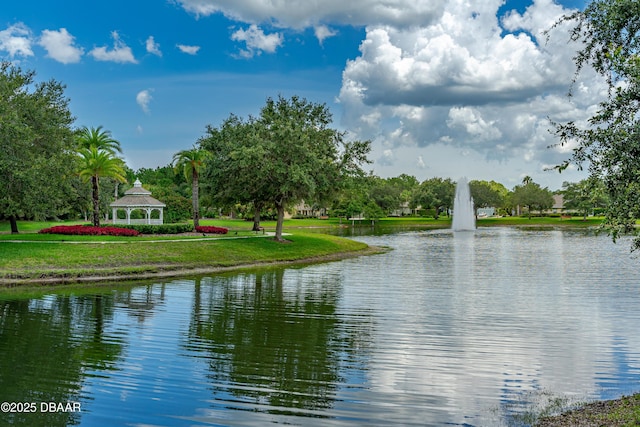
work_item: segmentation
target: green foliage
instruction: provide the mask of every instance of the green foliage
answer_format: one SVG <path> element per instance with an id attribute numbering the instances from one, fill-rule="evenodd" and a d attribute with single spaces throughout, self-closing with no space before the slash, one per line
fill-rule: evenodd
<path id="1" fill-rule="evenodd" d="M 260 225 L 260 215 L 265 204 L 272 202 L 272 195 L 267 193 L 265 187 L 261 184 L 267 175 L 266 164 L 266 146 L 259 136 L 259 125 L 256 119 L 251 116 L 247 121 L 233 115 L 224 120 L 219 129 L 208 125 L 206 134 L 199 142 L 200 146 L 211 153 L 210 159 L 207 163 L 203 175 L 203 193 L 211 200 L 212 204 L 222 207 L 232 208 L 238 205 L 247 207 L 252 206 L 254 213 L 254 223 L 253 228 L 257 230 Z"/>
<path id="2" fill-rule="evenodd" d="M 170 223 L 184 222 L 192 217 L 192 201 L 177 192 L 175 186 L 166 187 L 158 186 L 148 186 L 149 190 L 152 191 L 153 196 L 167 205 L 165 206 L 163 217 L 165 222 Z"/>
<path id="3" fill-rule="evenodd" d="M 433 218 L 437 219 L 442 211 L 448 212 L 452 207 L 455 194 L 455 185 L 451 179 L 446 179 L 436 177 L 424 181 L 414 194 L 411 204 L 415 206 L 420 206 L 424 209 L 434 209 L 435 213 Z"/>
<path id="4" fill-rule="evenodd" d="M 640 3 L 635 0 L 592 0 L 584 10 L 564 17 L 560 22 L 569 22 L 575 25 L 570 39 L 581 46 L 575 58 L 578 73 L 588 65 L 605 78 L 609 85 L 608 97 L 599 104 L 599 110 L 592 115 L 585 127 L 575 122 L 555 123 L 555 131 L 560 140 L 560 145 L 578 143 L 570 159 L 557 167 L 561 172 L 573 162 L 580 167 L 587 162 L 591 177 L 603 180 L 611 202 L 606 209 L 605 224 L 615 240 L 619 234 L 633 232 L 636 219 L 640 218 L 640 201 L 637 184 L 640 180 L 640 23 Z M 635 244 L 640 247 L 640 239 Z"/>
<path id="5" fill-rule="evenodd" d="M 120 182 L 127 182 L 124 176 L 123 161 L 107 151 L 100 150 L 94 147 L 80 149 L 79 151 L 81 162 L 78 174 L 83 181 L 89 181 L 96 177 L 107 177 L 112 178 Z"/>
<path id="6" fill-rule="evenodd" d="M 420 209 L 420 211 L 419 211 L 421 216 L 429 218 L 433 218 L 437 219 L 438 217 L 437 210 L 435 209 Z"/>
<path id="7" fill-rule="evenodd" d="M 193 148 L 193 149 L 180 151 L 173 156 L 174 169 L 177 175 L 181 170 L 186 180 L 191 182 L 192 188 L 192 208 L 193 222 L 195 227 L 199 226 L 200 213 L 199 200 L 199 177 L 204 169 L 206 162 L 210 156 L 209 152 L 203 149 Z"/>
<path id="8" fill-rule="evenodd" d="M 111 133 L 100 126 L 96 128 L 92 128 L 82 127 L 76 134 L 76 141 L 80 158 L 80 163 L 78 167 L 78 174 L 82 180 L 91 182 L 93 211 L 93 217 L 92 221 L 94 226 L 100 226 L 100 179 L 105 178 L 112 179 L 118 182 L 126 182 L 124 161 L 118 157 L 116 153 L 121 153 L 120 143 L 111 137 Z"/>
<path id="9" fill-rule="evenodd" d="M 528 217 L 531 218 L 533 210 L 538 210 L 541 214 L 543 210 L 551 208 L 554 202 L 552 193 L 546 187 L 541 189 L 540 185 L 532 181 L 528 176 L 523 179 L 523 184 L 515 187 L 512 194 L 510 196 L 510 202 L 513 206 L 520 205 L 528 208 Z"/>
<path id="10" fill-rule="evenodd" d="M 335 195 L 331 208 L 331 216 L 348 218 L 353 217 L 357 217 L 363 214 L 364 206 L 367 201 L 368 195 L 368 188 L 369 176 L 365 177 L 346 177 L 343 181 L 342 189 Z"/>
<path id="11" fill-rule="evenodd" d="M 68 108 L 69 101 L 64 95 L 64 86 L 54 80 L 40 83 L 35 83 L 35 73 L 31 71 L 24 72 L 20 68 L 3 61 L 0 65 L 0 180 L 2 187 L 0 194 L 0 218 L 7 218 L 12 222 L 12 232 L 18 233 L 16 220 L 20 218 L 42 219 L 55 216 L 67 210 L 66 200 L 73 191 L 68 178 L 73 175 L 75 160 L 73 154 L 74 145 L 71 125 L 74 120 Z"/>
<path id="12" fill-rule="evenodd" d="M 93 207 L 93 225 L 97 227 L 100 226 L 100 178 L 110 178 L 120 182 L 126 182 L 123 160 L 118 158 L 109 149 L 101 149 L 90 144 L 88 148 L 81 148 L 78 152 L 80 159 L 78 174 L 82 180 L 91 182 Z"/>
<path id="13" fill-rule="evenodd" d="M 374 220 L 382 218 L 388 215 L 381 209 L 379 205 L 373 201 L 368 201 L 364 206 L 363 211 L 365 218 Z"/>
<path id="14" fill-rule="evenodd" d="M 118 228 L 123 228 L 135 230 L 143 234 L 171 234 L 188 233 L 194 231 L 194 226 L 189 223 L 175 224 L 161 224 L 156 225 L 150 224 L 118 224 Z"/>
<path id="15" fill-rule="evenodd" d="M 469 183 L 471 195 L 474 203 L 474 209 L 489 207 L 493 207 L 498 208 L 503 207 L 508 191 L 500 184 L 493 181 L 490 182 L 486 181 L 471 180 Z"/>
<path id="16" fill-rule="evenodd" d="M 371 201 L 375 203 L 384 216 L 391 214 L 402 209 L 411 207 L 411 202 L 415 193 L 419 187 L 419 182 L 415 177 L 404 174 L 399 175 L 401 176 L 383 179 L 374 175 L 369 175 L 363 178 L 361 186 L 361 191 L 365 193 L 366 202 L 360 201 L 364 205 Z M 369 212 L 373 208 L 369 205 Z"/>
<path id="17" fill-rule="evenodd" d="M 393 183 L 388 180 L 376 177 L 371 177 L 371 186 L 369 192 L 369 198 L 377 205 L 378 209 L 384 215 L 379 215 L 378 217 L 387 215 L 401 206 L 401 197 L 402 191 L 400 187 L 393 185 Z"/>
<path id="18" fill-rule="evenodd" d="M 107 152 L 114 156 L 118 153 L 122 153 L 120 142 L 114 139 L 109 131 L 103 129 L 101 125 L 96 128 L 89 128 L 85 126 L 79 129 L 76 133 L 76 140 L 79 150 L 86 149 L 90 149 L 93 147 L 98 150 Z"/>
<path id="19" fill-rule="evenodd" d="M 212 161 L 205 175 L 210 182 L 208 189 L 216 199 L 229 204 L 233 202 L 252 203 L 258 213 L 266 203 L 274 205 L 278 214 L 278 222 L 276 228 L 276 240 L 282 240 L 282 223 L 286 209 L 303 200 L 310 204 L 328 202 L 338 189 L 342 188 L 344 176 L 363 174 L 360 165 L 367 161 L 366 156 L 370 149 L 370 142 L 345 142 L 343 133 L 330 128 L 331 116 L 326 105 L 313 103 L 295 96 L 290 99 L 280 97 L 276 100 L 269 98 L 261 110 L 260 117 L 244 120 L 232 115 L 218 129 L 208 126 L 208 135 L 200 140 L 200 145 L 211 152 Z"/>
<path id="20" fill-rule="evenodd" d="M 150 188 L 152 186 L 156 186 L 159 188 L 175 188 L 175 191 L 184 196 L 191 196 L 187 192 L 182 190 L 187 188 L 182 175 L 175 173 L 174 167 L 169 165 L 153 169 L 147 168 L 141 168 L 136 171 L 134 175 L 143 183 L 146 188 Z M 136 181 L 132 174 L 132 179 L 127 179 L 130 182 Z M 184 183 L 183 187 L 179 186 Z"/>
<path id="21" fill-rule="evenodd" d="M 579 213 L 585 218 L 590 214 L 594 213 L 595 210 L 607 206 L 608 202 L 605 185 L 601 180 L 593 178 L 589 178 L 576 183 L 564 182 L 561 193 L 563 196 L 565 209 Z"/>

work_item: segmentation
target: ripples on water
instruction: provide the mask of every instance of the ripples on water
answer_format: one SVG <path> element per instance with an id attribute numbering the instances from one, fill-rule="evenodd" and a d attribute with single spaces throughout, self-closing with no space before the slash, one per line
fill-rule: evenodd
<path id="1" fill-rule="evenodd" d="M 386 254 L 294 269 L 277 269 L 152 284 L 117 290 L 73 295 L 53 294 L 37 299 L 18 299 L 0 302 L 0 401 L 81 401 L 82 414 L 16 415 L 0 414 L 13 425 L 152 426 L 260 426 L 273 423 L 297 425 L 458 425 L 493 426 L 526 424 L 529 410 L 539 411 L 559 397 L 563 403 L 596 398 L 610 398 L 640 389 L 640 356 L 638 260 L 629 256 L 627 244 L 613 245 L 606 237 L 566 231 L 524 231 L 504 228 L 454 234 L 447 230 L 358 237 L 371 244 L 391 246 L 394 250 Z"/>

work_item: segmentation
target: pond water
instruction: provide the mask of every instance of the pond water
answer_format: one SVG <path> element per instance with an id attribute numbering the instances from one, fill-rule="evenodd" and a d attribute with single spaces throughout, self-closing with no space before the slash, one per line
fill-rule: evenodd
<path id="1" fill-rule="evenodd" d="M 549 404 L 615 397 L 640 390 L 640 300 L 638 266 L 626 243 L 613 244 L 608 237 L 573 231 L 494 228 L 461 233 L 439 230 L 355 237 L 370 244 L 391 246 L 394 250 L 385 254 L 299 268 L 271 269 L 80 292 L 53 293 L 37 298 L 17 298 L 0 301 L 0 402 L 35 403 L 35 413 L 15 412 L 0 413 L 0 425 L 31 426 L 259 426 L 277 424 L 308 426 L 398 425 L 413 426 L 494 426 L 525 425 Z M 48 410 L 47 402 L 80 404 L 81 411 Z"/>

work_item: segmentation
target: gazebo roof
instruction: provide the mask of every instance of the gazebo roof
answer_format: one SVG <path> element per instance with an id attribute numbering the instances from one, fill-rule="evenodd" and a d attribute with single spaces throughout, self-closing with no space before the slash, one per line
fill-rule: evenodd
<path id="1" fill-rule="evenodd" d="M 133 187 L 126 191 L 125 190 L 125 195 L 152 195 L 151 191 L 148 190 L 142 187 L 142 185 L 139 179 L 136 179 L 136 180 Z"/>
<path id="2" fill-rule="evenodd" d="M 111 207 L 119 207 L 123 208 L 128 207 L 166 207 L 166 205 L 151 196 L 151 192 L 143 188 L 139 179 L 136 179 L 133 187 L 125 192 L 125 196 L 115 201 L 110 204 Z"/>

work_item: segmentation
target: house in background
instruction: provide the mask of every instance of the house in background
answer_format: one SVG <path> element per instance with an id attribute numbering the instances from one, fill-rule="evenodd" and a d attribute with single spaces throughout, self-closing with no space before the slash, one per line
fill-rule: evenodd
<path id="1" fill-rule="evenodd" d="M 553 200 L 554 202 L 552 208 L 548 211 L 547 212 L 555 214 L 561 214 L 565 213 L 564 203 L 564 199 L 562 194 L 554 194 L 553 196 Z"/>
<path id="2" fill-rule="evenodd" d="M 422 208 L 420 207 L 419 207 L 413 210 L 409 207 L 409 203 L 408 202 L 404 202 L 396 209 L 392 211 L 388 216 L 395 217 L 407 216 L 410 215 L 417 214 L 417 211 Z"/>
<path id="3" fill-rule="evenodd" d="M 312 218 L 320 218 L 327 217 L 328 213 L 328 208 L 324 207 L 320 208 L 315 208 L 306 204 L 303 200 L 301 202 L 294 206 L 294 215 L 303 217 Z"/>
<path id="4" fill-rule="evenodd" d="M 494 207 L 485 207 L 483 208 L 478 208 L 476 212 L 477 217 L 491 217 L 495 216 L 496 212 L 496 208 Z"/>

